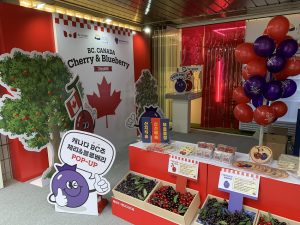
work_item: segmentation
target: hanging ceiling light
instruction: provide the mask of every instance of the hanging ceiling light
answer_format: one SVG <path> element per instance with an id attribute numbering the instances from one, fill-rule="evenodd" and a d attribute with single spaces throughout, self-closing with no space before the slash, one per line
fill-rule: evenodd
<path id="1" fill-rule="evenodd" d="M 151 28 L 147 26 L 147 27 L 144 28 L 143 31 L 148 34 L 151 32 Z"/>
<path id="2" fill-rule="evenodd" d="M 147 15 L 149 13 L 151 5 L 151 0 L 148 0 L 148 1 L 145 11 L 145 15 Z"/>

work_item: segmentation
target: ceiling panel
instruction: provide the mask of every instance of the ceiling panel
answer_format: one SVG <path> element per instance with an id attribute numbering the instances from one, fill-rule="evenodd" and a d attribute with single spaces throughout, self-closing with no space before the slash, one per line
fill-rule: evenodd
<path id="1" fill-rule="evenodd" d="M 107 15 L 114 19 L 118 19 L 142 25 L 149 24 L 153 24 L 170 23 L 176 25 L 180 25 L 192 22 L 210 20 L 216 18 L 225 18 L 235 16 L 235 17 L 257 12 L 259 13 L 272 10 L 280 12 L 282 7 L 287 7 L 294 4 L 300 0 L 44 0 L 48 3 L 51 2 L 56 5 L 66 4 L 74 7 L 83 8 L 87 10 L 91 10 L 102 15 Z M 145 16 L 145 11 L 148 5 L 149 9 L 149 13 Z"/>

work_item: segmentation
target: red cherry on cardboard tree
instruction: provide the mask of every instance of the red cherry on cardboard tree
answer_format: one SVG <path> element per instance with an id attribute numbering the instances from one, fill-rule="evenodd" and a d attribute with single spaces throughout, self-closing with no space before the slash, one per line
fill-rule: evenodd
<path id="1" fill-rule="evenodd" d="M 236 88 L 233 91 L 233 99 L 238 103 L 246 103 L 250 102 L 251 99 L 248 97 L 246 95 L 244 91 L 244 88 L 240 86 Z"/>
<path id="2" fill-rule="evenodd" d="M 251 107 L 245 103 L 241 103 L 237 105 L 236 105 L 234 109 L 234 114 L 235 118 L 241 122 L 247 123 L 252 121 L 253 119 L 253 111 Z"/>
<path id="3" fill-rule="evenodd" d="M 254 112 L 254 119 L 257 124 L 265 126 L 270 124 L 275 120 L 276 116 L 274 110 L 269 106 L 264 105 L 256 108 Z"/>
<path id="4" fill-rule="evenodd" d="M 273 102 L 270 107 L 274 110 L 276 117 L 280 117 L 284 116 L 287 113 L 288 109 L 287 105 L 284 102 L 280 101 L 275 101 L 277 102 Z"/>

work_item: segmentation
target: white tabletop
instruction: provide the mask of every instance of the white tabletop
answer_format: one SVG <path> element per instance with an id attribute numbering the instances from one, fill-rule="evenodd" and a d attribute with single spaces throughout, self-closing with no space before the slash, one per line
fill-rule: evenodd
<path id="1" fill-rule="evenodd" d="M 207 159 L 199 157 L 192 155 L 186 155 L 188 156 L 184 156 L 185 157 L 194 160 L 201 162 L 199 163 L 204 163 L 224 168 L 235 169 L 233 170 L 244 171 L 241 169 L 228 164 L 216 161 L 212 159 Z M 256 173 L 259 175 L 263 177 L 289 183 L 294 184 L 300 185 L 300 177 L 298 177 L 294 174 L 293 173 L 289 173 L 290 176 L 287 178 L 275 178 L 262 174 Z M 236 152 L 235 161 L 251 161 L 248 154 Z M 146 150 L 147 146 L 148 146 L 152 143 L 144 143 L 140 141 L 140 142 L 135 143 L 130 145 L 131 146 L 139 148 L 143 150 Z M 177 147 L 188 145 L 191 145 L 197 147 L 197 145 L 192 143 L 177 141 L 172 141 L 171 144 L 173 144 Z M 271 164 L 267 164 L 273 168 L 277 168 L 277 161 L 273 160 Z M 175 151 L 173 152 L 169 152 L 168 154 L 183 156 L 177 152 Z M 251 172 L 254 173 L 256 172 L 247 170 L 247 172 Z M 163 154 L 163 153 L 158 152 L 158 153 Z"/>

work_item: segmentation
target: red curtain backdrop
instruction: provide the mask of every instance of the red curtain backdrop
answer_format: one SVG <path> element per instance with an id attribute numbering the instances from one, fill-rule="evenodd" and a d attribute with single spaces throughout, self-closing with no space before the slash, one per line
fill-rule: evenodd
<path id="1" fill-rule="evenodd" d="M 235 60 L 234 51 L 237 45 L 244 42 L 245 30 L 245 21 L 239 21 L 230 23 L 210 25 L 183 29 L 182 34 L 182 65 L 204 64 L 203 77 L 202 102 L 201 117 L 201 126 L 208 128 L 220 127 L 223 128 L 238 128 L 238 121 L 234 118 L 233 113 L 234 103 L 232 99 L 232 93 L 234 88 L 240 84 L 242 78 L 241 73 L 241 65 Z"/>

